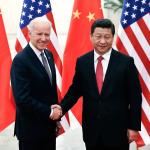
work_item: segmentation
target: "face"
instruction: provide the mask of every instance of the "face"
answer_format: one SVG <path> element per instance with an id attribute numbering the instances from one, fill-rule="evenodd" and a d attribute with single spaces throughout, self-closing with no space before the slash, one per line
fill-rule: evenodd
<path id="1" fill-rule="evenodd" d="M 111 49 L 113 41 L 113 35 L 110 28 L 104 28 L 98 27 L 96 28 L 95 28 L 94 32 L 91 36 L 91 41 L 93 45 L 95 50 L 98 54 L 102 55 L 109 51 Z"/>
<path id="2" fill-rule="evenodd" d="M 29 33 L 30 40 L 34 47 L 35 47 L 40 51 L 41 51 L 46 48 L 47 48 L 48 42 L 49 44 L 50 36 L 50 25 L 48 23 L 42 24 L 43 23 L 36 22 L 36 23 L 33 28 L 31 32 L 32 33 Z"/>

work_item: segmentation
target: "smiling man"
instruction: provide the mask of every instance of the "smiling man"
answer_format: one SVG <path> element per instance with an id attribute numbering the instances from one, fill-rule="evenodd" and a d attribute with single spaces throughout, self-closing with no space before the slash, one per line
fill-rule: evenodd
<path id="1" fill-rule="evenodd" d="M 129 143 L 137 140 L 138 131 L 141 129 L 141 89 L 138 77 L 138 73 L 136 67 L 135 67 L 133 58 L 125 55 L 113 49 L 112 46 L 115 30 L 114 24 L 108 19 L 101 19 L 96 21 L 92 24 L 91 31 L 91 41 L 93 45 L 94 49 L 90 52 L 84 55 L 77 59 L 75 73 L 72 84 L 69 89 L 60 105 L 60 106 L 54 104 L 53 109 L 60 109 L 60 113 L 56 113 L 51 116 L 52 119 L 58 119 L 59 115 L 62 112 L 64 114 L 76 103 L 79 97 L 83 96 L 82 129 L 83 129 L 83 139 L 87 150 L 129 150 Z"/>
<path id="2" fill-rule="evenodd" d="M 30 41 L 28 45 L 19 53 L 15 57 L 12 64 L 11 71 L 11 81 L 13 93 L 15 99 L 16 105 L 16 114 L 15 129 L 14 133 L 17 137 L 19 141 L 19 150 L 56 150 L 56 121 L 51 120 L 50 116 L 51 112 L 51 105 L 57 103 L 58 97 L 57 99 L 56 80 L 56 76 L 53 57 L 51 51 L 47 50 L 47 46 L 50 40 L 50 36 L 51 24 L 47 19 L 42 17 L 39 17 L 32 20 L 29 25 L 29 33 Z"/>

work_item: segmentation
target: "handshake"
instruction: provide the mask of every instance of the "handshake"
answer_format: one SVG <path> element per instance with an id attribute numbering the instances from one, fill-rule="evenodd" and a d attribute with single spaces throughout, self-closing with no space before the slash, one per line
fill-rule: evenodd
<path id="1" fill-rule="evenodd" d="M 52 114 L 51 112 L 50 119 L 55 120 L 57 120 L 61 118 L 62 114 L 62 109 L 60 105 L 55 104 L 51 106 Z"/>

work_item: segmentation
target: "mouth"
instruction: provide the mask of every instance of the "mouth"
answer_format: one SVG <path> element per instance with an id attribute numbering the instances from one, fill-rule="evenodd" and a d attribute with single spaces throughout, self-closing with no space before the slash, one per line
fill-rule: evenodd
<path id="1" fill-rule="evenodd" d="M 106 47 L 107 46 L 102 46 L 98 45 L 99 48 L 101 49 L 105 49 Z"/>
<path id="2" fill-rule="evenodd" d="M 45 47 L 49 44 L 45 43 L 39 43 L 39 46 L 44 47 Z"/>

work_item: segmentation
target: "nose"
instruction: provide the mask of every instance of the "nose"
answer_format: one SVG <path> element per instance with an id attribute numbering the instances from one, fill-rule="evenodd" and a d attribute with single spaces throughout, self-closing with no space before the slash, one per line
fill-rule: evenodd
<path id="1" fill-rule="evenodd" d="M 105 44 L 103 43 L 107 43 L 106 42 L 105 38 L 101 38 L 100 43 Z"/>
<path id="2" fill-rule="evenodd" d="M 45 41 L 47 37 L 45 36 L 47 35 L 42 34 L 41 36 L 41 40 L 44 41 Z"/>

